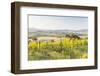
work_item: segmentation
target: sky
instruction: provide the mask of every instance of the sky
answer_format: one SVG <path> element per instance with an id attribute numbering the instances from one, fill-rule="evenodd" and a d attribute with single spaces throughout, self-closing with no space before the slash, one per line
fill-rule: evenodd
<path id="1" fill-rule="evenodd" d="M 72 16 L 47 16 L 43 15 L 45 16 L 41 15 L 31 15 L 27 16 L 29 17 L 29 25 L 28 23 L 29 28 L 31 28 L 43 30 L 75 30 L 88 29 L 88 17 L 84 17 Z"/>

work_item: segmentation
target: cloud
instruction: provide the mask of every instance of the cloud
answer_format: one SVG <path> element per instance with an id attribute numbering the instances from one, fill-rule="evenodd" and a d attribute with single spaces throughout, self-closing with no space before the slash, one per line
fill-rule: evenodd
<path id="1" fill-rule="evenodd" d="M 45 30 L 60 30 L 67 29 L 74 30 L 72 29 L 76 30 L 83 29 L 88 29 L 88 17 L 80 17 L 76 16 L 78 17 L 72 16 L 74 17 L 70 16 L 49 16 L 35 15 L 30 15 L 29 18 L 29 28 L 35 28 Z"/>

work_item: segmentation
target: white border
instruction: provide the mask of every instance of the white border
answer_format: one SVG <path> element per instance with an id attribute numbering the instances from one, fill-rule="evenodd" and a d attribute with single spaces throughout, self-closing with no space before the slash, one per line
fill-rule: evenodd
<path id="1" fill-rule="evenodd" d="M 55 9 L 55 8 L 53 9 L 49 8 L 29 7 L 21 7 L 20 10 L 20 19 L 21 17 L 20 24 L 20 32 L 21 30 L 20 39 L 21 40 L 20 43 L 20 68 L 21 70 L 30 69 L 36 69 L 51 68 L 66 67 L 84 66 L 90 66 L 94 65 L 94 11 L 82 10 L 66 9 Z M 27 18 L 27 14 L 31 14 L 44 15 L 56 15 L 60 16 L 58 15 L 63 16 L 79 16 L 88 17 L 88 59 L 72 59 L 56 60 L 49 60 L 33 61 L 28 61 L 27 57 L 28 58 L 27 42 L 28 34 L 27 35 L 28 31 Z"/>

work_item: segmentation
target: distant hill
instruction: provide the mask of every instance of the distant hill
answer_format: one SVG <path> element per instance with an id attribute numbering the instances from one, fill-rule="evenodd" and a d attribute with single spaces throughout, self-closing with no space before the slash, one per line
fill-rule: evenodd
<path id="1" fill-rule="evenodd" d="M 88 32 L 88 30 L 86 29 L 74 30 L 70 30 L 66 29 L 62 30 L 42 30 L 34 28 L 29 28 L 29 32 L 36 32 L 40 31 L 47 32 Z"/>
<path id="2" fill-rule="evenodd" d="M 35 32 L 40 30 L 33 28 L 29 28 L 29 32 Z"/>
<path id="3" fill-rule="evenodd" d="M 29 28 L 29 36 L 65 36 L 65 35 L 70 33 L 74 33 L 80 36 L 82 36 L 87 35 L 88 31 L 87 29 L 73 30 L 66 30 L 68 29 L 60 30 L 42 30 L 33 28 Z"/>

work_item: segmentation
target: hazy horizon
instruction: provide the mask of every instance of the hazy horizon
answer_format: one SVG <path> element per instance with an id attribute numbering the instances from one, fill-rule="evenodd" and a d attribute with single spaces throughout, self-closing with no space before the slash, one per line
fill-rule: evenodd
<path id="1" fill-rule="evenodd" d="M 80 30 L 87 29 L 88 31 L 88 17 L 84 17 L 72 16 L 49 16 L 35 15 L 29 15 L 29 29 L 33 29 L 44 30 Z"/>
<path id="2" fill-rule="evenodd" d="M 43 31 L 52 30 L 50 31 L 59 30 L 70 30 L 68 31 L 72 30 L 74 31 L 81 30 L 89 30 L 87 29 L 44 29 L 46 30 L 42 29 L 34 28 L 30 28 L 28 29 L 40 30 L 45 30 Z"/>

